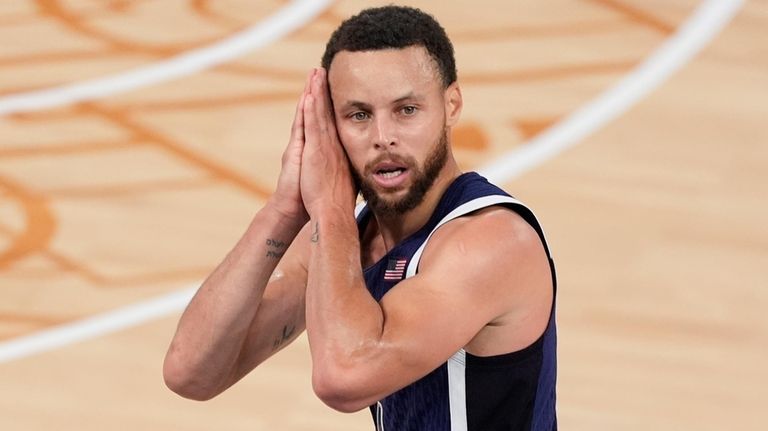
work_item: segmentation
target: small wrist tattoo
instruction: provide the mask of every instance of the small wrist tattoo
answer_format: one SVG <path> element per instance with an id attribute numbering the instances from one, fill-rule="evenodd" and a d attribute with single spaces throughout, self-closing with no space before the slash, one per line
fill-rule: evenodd
<path id="1" fill-rule="evenodd" d="M 310 239 L 312 241 L 311 242 L 315 243 L 319 242 L 319 223 L 315 221 L 314 230 Z"/>

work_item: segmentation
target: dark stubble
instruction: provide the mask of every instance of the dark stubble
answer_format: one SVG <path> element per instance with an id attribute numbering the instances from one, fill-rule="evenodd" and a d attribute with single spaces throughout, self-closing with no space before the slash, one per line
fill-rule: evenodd
<path id="1" fill-rule="evenodd" d="M 372 211 L 378 216 L 389 217 L 402 215 L 415 208 L 422 203 L 426 194 L 432 186 L 439 173 L 446 164 L 448 153 L 447 132 L 445 127 L 440 137 L 435 143 L 424 164 L 423 169 L 419 167 L 415 159 L 411 157 L 397 157 L 384 155 L 378 159 L 366 165 L 362 179 L 356 171 L 355 179 L 365 200 Z M 372 173 L 373 168 L 380 160 L 385 158 L 405 164 L 408 168 L 414 182 L 404 197 L 396 200 L 387 199 L 376 192 L 374 183 L 368 179 Z"/>

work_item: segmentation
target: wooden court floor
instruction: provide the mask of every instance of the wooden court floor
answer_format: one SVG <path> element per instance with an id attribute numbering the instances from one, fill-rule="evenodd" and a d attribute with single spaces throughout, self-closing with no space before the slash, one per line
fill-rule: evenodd
<path id="1" fill-rule="evenodd" d="M 96 98 L 60 102 L 24 110 L 11 102 L 144 68 L 177 62 L 178 57 L 215 45 L 302 2 L 227 0 L 11 0 L 0 2 L 0 350 L 14 342 L 195 286 L 229 250 L 274 186 L 295 103 L 307 70 L 317 65 L 327 37 L 341 20 L 364 6 L 389 2 L 339 0 L 330 3 L 275 40 L 220 64 L 120 92 L 114 81 Z M 502 182 L 507 190 L 531 205 L 543 222 L 558 265 L 559 386 L 558 405 L 560 427 L 566 430 L 762 430 L 768 396 L 768 228 L 768 131 L 768 0 L 746 0 L 730 22 L 689 62 L 627 111 L 597 127 L 573 147 Z M 436 15 L 454 41 L 465 104 L 461 125 L 454 131 L 454 149 L 464 169 L 484 169 L 510 152 L 526 148 L 623 80 L 679 32 L 708 0 L 491 0 L 479 3 L 424 1 L 410 3 Z M 304 336 L 219 398 L 203 403 L 181 399 L 163 387 L 161 363 L 180 312 L 175 309 L 125 329 L 0 362 L 0 430 L 372 430 L 367 411 L 345 416 L 324 406 L 311 392 L 308 348 Z"/>

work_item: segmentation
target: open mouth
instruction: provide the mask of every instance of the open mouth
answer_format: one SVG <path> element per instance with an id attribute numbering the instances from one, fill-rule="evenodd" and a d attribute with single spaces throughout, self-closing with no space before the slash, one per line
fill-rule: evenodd
<path id="1" fill-rule="evenodd" d="M 380 186 L 388 188 L 399 187 L 408 176 L 408 169 L 406 165 L 391 161 L 385 161 L 377 164 L 372 170 L 373 176 L 375 180 Z"/>
<path id="2" fill-rule="evenodd" d="M 401 168 L 397 167 L 399 168 L 391 168 L 381 169 L 376 172 L 376 174 L 386 179 L 389 179 L 394 178 L 399 176 L 405 172 L 405 168 Z"/>

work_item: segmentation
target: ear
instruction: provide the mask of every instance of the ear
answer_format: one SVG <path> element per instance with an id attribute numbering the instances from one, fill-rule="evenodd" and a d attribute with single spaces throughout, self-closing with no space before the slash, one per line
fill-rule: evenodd
<path id="1" fill-rule="evenodd" d="M 463 105 L 463 100 L 460 88 L 458 82 L 454 82 L 446 89 L 444 94 L 446 118 L 446 126 L 451 127 L 458 123 Z"/>

